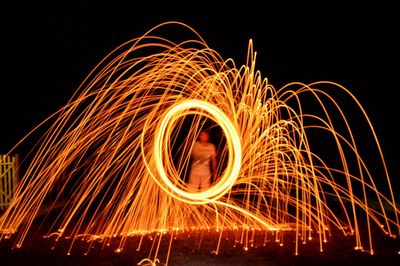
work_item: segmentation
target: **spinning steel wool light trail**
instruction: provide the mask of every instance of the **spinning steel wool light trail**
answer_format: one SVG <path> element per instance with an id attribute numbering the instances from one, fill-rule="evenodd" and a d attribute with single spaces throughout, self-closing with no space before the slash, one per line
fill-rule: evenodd
<path id="1" fill-rule="evenodd" d="M 224 60 L 188 25 L 170 21 L 155 27 L 142 36 L 124 43 L 105 57 L 88 76 L 68 103 L 29 134 L 50 125 L 33 150 L 33 157 L 18 186 L 16 195 L 7 211 L 0 218 L 1 239 L 16 235 L 15 246 L 21 247 L 32 225 L 46 202 L 62 202 L 63 206 L 44 219 L 51 220 L 48 236 L 72 238 L 69 253 L 77 239 L 109 243 L 119 237 L 119 252 L 129 236 L 163 232 L 176 233 L 180 231 L 214 229 L 222 236 L 226 230 L 236 230 L 242 237 L 246 249 L 254 237 L 253 230 L 275 231 L 278 242 L 286 231 L 296 231 L 295 255 L 299 253 L 299 244 L 318 236 L 321 250 L 332 228 L 354 236 L 357 249 L 373 252 L 372 226 L 378 226 L 392 238 L 400 232 L 399 215 L 384 158 L 370 120 L 361 105 L 349 90 L 337 83 L 324 81 L 307 84 L 295 82 L 276 90 L 255 68 L 256 55 L 250 41 L 246 65 L 237 68 L 232 59 Z M 220 174 L 209 189 L 199 192 L 189 192 L 185 178 L 190 161 L 190 151 L 200 129 L 210 125 L 223 133 L 218 148 Z M 359 150 L 357 137 L 345 111 L 335 99 L 338 94 L 346 95 L 362 115 L 357 123 L 364 121 L 369 129 L 381 163 L 380 184 L 385 183 L 386 194 L 380 190 Z M 176 42 L 156 34 L 160 30 L 177 25 L 192 33 L 195 38 Z M 330 157 L 340 163 L 333 168 L 314 151 L 315 144 L 329 148 Z M 368 238 L 361 239 L 361 220 L 365 222 Z M 156 262 L 158 248 L 153 253 L 147 260 Z M 319 114 L 305 111 L 311 106 L 319 110 Z M 221 237 L 215 250 L 218 254 Z M 323 144 L 317 140 L 324 135 Z"/>

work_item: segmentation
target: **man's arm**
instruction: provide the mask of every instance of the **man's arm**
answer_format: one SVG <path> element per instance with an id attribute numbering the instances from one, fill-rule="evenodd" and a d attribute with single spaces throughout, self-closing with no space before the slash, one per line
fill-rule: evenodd
<path id="1" fill-rule="evenodd" d="M 215 155 L 211 157 L 213 172 L 215 173 L 217 169 L 217 162 L 216 155 Z"/>
<path id="2" fill-rule="evenodd" d="M 212 157 L 211 155 L 212 171 L 212 175 L 213 181 L 212 179 L 213 183 L 217 177 L 217 160 L 216 156 L 217 157 L 215 153 Z"/>

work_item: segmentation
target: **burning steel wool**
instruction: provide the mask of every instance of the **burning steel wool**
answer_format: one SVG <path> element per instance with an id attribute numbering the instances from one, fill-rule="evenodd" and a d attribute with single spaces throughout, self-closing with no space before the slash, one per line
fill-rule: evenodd
<path id="1" fill-rule="evenodd" d="M 45 219 L 49 225 L 47 237 L 71 239 L 68 254 L 79 239 L 91 242 L 100 241 L 106 245 L 119 240 L 118 251 L 123 249 L 129 237 L 157 233 L 156 244 L 167 231 L 170 238 L 167 253 L 173 252 L 173 237 L 181 231 L 215 230 L 221 236 L 216 241 L 215 254 L 219 252 L 221 239 L 228 230 L 236 230 L 245 248 L 254 240 L 254 229 L 273 233 L 279 241 L 287 231 L 295 231 L 295 255 L 310 238 L 318 239 L 321 252 L 333 227 L 355 240 L 355 248 L 373 254 L 374 239 L 370 227 L 380 226 L 383 234 L 393 238 L 400 234 L 399 212 L 382 152 L 372 124 L 362 106 L 348 89 L 334 82 L 322 81 L 306 84 L 294 81 L 277 90 L 256 68 L 256 54 L 250 41 L 245 65 L 237 67 L 232 59 L 224 60 L 215 50 L 211 49 L 195 30 L 182 23 L 168 22 L 156 26 L 140 37 L 128 41 L 109 53 L 90 73 L 66 105 L 33 130 L 26 138 L 39 129 L 46 131 L 32 149 L 32 159 L 18 184 L 15 197 L 0 219 L 0 239 L 15 237 L 15 247 L 21 247 L 28 237 L 32 225 L 47 205 Z M 204 126 L 220 130 L 218 176 L 207 190 L 192 193 L 185 178 L 190 164 L 190 153 L 199 132 Z M 381 166 L 380 183 L 385 182 L 385 193 L 379 189 L 372 173 L 359 151 L 357 135 L 347 114 L 335 97 L 340 94 L 347 96 L 362 115 L 355 123 L 366 123 L 377 151 L 376 158 Z M 195 37 L 182 41 L 171 40 L 159 34 L 169 27 L 177 27 Z M 331 166 L 313 149 L 317 146 L 326 146 L 335 167 Z M 158 263 L 159 248 L 153 247 L 143 262 Z M 320 112 L 316 113 L 309 112 L 309 105 Z M 324 136 L 320 143 L 316 136 Z M 369 237 L 362 239 L 361 233 Z"/>

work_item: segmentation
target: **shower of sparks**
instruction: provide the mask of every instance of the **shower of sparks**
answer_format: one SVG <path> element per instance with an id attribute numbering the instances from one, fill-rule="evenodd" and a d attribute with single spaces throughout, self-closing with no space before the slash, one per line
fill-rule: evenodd
<path id="1" fill-rule="evenodd" d="M 129 236 L 157 233 L 154 248 L 143 262 L 158 263 L 159 243 L 163 234 L 170 233 L 169 255 L 174 234 L 186 230 L 216 230 L 220 235 L 216 248 L 217 255 L 224 231 L 235 230 L 240 233 L 246 250 L 254 238 L 254 230 L 274 231 L 279 242 L 286 231 L 295 231 L 295 255 L 299 252 L 300 245 L 315 237 L 319 240 L 321 252 L 333 227 L 354 237 L 356 249 L 373 252 L 372 226 L 379 226 L 384 234 L 395 237 L 400 233 L 399 215 L 384 158 L 376 135 L 366 112 L 350 91 L 337 83 L 324 81 L 307 84 L 294 82 L 277 89 L 267 81 L 255 67 L 256 54 L 250 40 L 246 64 L 238 68 L 232 59 L 225 60 L 205 43 L 198 33 L 187 25 L 175 22 L 168 22 L 155 27 L 140 37 L 129 41 L 116 48 L 94 68 L 66 105 L 25 137 L 48 126 L 32 152 L 32 159 L 18 184 L 15 197 L 0 219 L 0 239 L 15 237 L 15 247 L 22 247 L 32 225 L 46 203 L 53 203 L 45 219 L 51 220 L 48 237 L 71 239 L 70 251 L 78 238 L 91 242 L 99 239 L 107 245 L 119 237 L 117 253 L 123 249 Z M 220 129 L 226 142 L 218 145 L 219 176 L 208 190 L 196 193 L 189 192 L 185 177 L 190 161 L 190 150 L 205 119 Z M 385 194 L 380 190 L 359 150 L 358 141 L 351 122 L 335 95 L 347 95 L 361 115 L 355 123 L 366 123 L 383 172 L 379 174 L 379 184 L 385 183 Z M 156 33 L 166 27 L 178 25 L 195 37 L 181 42 L 164 38 Z M 315 145 L 324 146 L 339 166 L 331 167 L 314 149 Z M 319 114 L 307 112 L 309 106 L 319 110 Z M 325 136 L 322 143 L 317 143 L 315 136 Z M 312 140 L 310 132 L 317 133 Z M 364 229 L 367 237 L 361 238 Z"/>

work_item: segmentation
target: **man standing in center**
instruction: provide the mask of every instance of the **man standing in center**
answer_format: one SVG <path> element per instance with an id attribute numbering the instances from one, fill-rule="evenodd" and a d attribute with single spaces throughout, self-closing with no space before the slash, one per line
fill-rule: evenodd
<path id="1" fill-rule="evenodd" d="M 202 191 L 210 187 L 212 180 L 216 178 L 217 161 L 217 157 L 215 145 L 210 141 L 210 136 L 208 131 L 202 130 L 199 134 L 198 140 L 194 144 L 191 154 L 191 159 L 192 161 L 190 170 L 189 181 L 189 192 L 197 192 Z"/>

